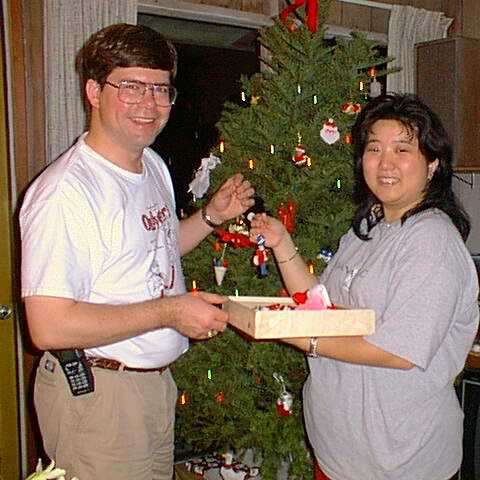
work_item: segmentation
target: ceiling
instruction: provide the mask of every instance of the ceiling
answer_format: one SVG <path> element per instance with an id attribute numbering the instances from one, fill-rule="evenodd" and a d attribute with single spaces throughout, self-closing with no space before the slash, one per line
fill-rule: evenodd
<path id="1" fill-rule="evenodd" d="M 138 24 L 150 27 L 157 31 L 173 42 L 178 43 L 224 48 L 247 51 L 255 51 L 256 46 L 257 30 L 253 28 L 249 28 L 243 27 L 189 20 L 156 15 L 139 13 L 137 20 Z"/>

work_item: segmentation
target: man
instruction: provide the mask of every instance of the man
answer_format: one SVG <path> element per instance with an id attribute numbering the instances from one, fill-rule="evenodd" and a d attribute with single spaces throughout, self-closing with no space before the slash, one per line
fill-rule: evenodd
<path id="1" fill-rule="evenodd" d="M 82 480 L 106 479 L 171 480 L 173 471 L 173 430 L 176 387 L 167 366 L 188 349 L 188 338 L 207 339 L 225 328 L 228 316 L 214 304 L 223 303 L 224 297 L 206 293 L 186 294 L 180 262 L 181 255 L 188 253 L 219 224 L 244 212 L 253 204 L 251 185 L 238 174 L 226 181 L 202 210 L 181 221 L 176 218 L 172 183 L 164 162 L 148 147 L 167 122 L 177 93 L 171 82 L 177 69 L 175 49 L 158 33 L 146 27 L 121 24 L 104 28 L 90 38 L 80 53 L 77 65 L 83 80 L 85 97 L 90 109 L 90 128 L 72 147 L 50 166 L 29 188 L 20 215 L 22 235 L 22 290 L 30 334 L 35 344 L 45 352 L 38 367 L 35 385 L 35 404 L 46 452 L 57 464 Z"/>

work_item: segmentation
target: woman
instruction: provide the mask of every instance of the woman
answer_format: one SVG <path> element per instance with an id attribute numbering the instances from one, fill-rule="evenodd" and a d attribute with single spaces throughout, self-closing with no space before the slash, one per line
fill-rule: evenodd
<path id="1" fill-rule="evenodd" d="M 333 480 L 448 480 L 459 469 L 462 455 L 462 413 L 453 386 L 454 379 L 462 369 L 478 328 L 478 283 L 475 267 L 464 243 L 470 229 L 469 220 L 452 193 L 452 150 L 439 118 L 414 95 L 387 95 L 373 99 L 359 115 L 354 130 L 356 198 L 358 207 L 351 229 L 342 238 L 337 252 L 320 278 L 334 302 L 356 308 L 373 308 L 376 314 L 376 333 L 367 337 L 325 337 L 282 340 L 309 353 L 310 374 L 304 387 L 304 415 L 309 438 L 320 467 L 326 477 Z M 286 286 L 290 293 L 307 290 L 318 282 L 298 254 L 291 237 L 279 221 L 261 214 L 252 221 L 252 236 L 262 234 L 273 251 Z"/>

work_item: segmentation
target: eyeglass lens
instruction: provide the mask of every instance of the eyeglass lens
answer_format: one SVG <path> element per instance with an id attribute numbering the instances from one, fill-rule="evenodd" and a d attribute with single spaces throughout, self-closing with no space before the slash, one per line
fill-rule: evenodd
<path id="1" fill-rule="evenodd" d="M 146 84 L 142 82 L 124 81 L 118 84 L 118 94 L 120 100 L 126 103 L 138 103 L 142 101 L 147 90 L 152 91 L 155 102 L 158 106 L 171 106 L 175 101 L 177 93 L 175 87 L 167 85 Z"/>

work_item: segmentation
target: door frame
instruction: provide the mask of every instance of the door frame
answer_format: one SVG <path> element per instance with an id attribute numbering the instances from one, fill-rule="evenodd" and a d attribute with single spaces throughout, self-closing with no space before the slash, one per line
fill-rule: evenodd
<path id="1" fill-rule="evenodd" d="M 8 19 L 4 19 L 2 27 L 0 50 L 0 200 L 0 224 L 3 230 L 0 240 L 0 271 L 2 286 L 0 293 L 0 304 L 11 308 L 12 312 L 8 317 L 0 321 L 0 336 L 2 340 L 2 351 L 0 355 L 0 376 L 2 385 L 0 389 L 0 478 L 19 478 L 21 467 L 20 431 L 19 410 L 19 395 L 18 340 L 18 331 L 16 319 L 16 309 L 14 305 L 14 279 L 13 251 L 14 225 L 12 213 L 14 208 L 14 184 L 11 166 L 12 157 L 9 149 L 11 134 L 10 122 L 8 65 L 9 53 Z M 5 4 L 3 0 L 1 6 L 5 14 Z"/>

